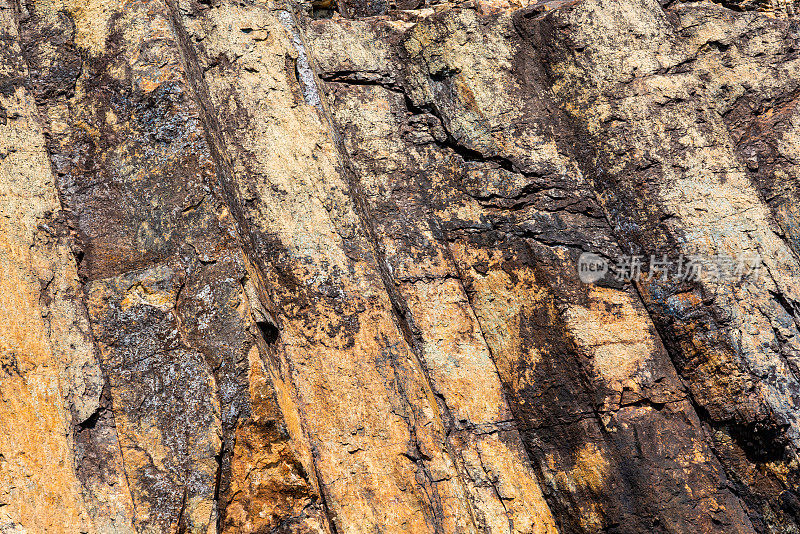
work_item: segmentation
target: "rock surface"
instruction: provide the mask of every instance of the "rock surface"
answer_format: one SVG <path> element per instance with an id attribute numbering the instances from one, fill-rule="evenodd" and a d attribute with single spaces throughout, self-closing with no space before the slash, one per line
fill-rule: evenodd
<path id="1" fill-rule="evenodd" d="M 0 0 L 0 533 L 318 533 L 800 533 L 800 19 L 796 0 L 709 1 L 647 0 L 488 0 L 435 4 L 419 0 Z M 700 259 L 744 257 L 733 279 L 698 271 L 679 279 L 655 268 L 658 258 L 676 258 L 676 270 Z M 614 268 L 590 284 L 578 274 L 585 253 Z"/>

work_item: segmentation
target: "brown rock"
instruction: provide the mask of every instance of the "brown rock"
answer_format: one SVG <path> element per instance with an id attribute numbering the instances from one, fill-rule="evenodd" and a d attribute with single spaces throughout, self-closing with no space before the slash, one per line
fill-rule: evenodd
<path id="1" fill-rule="evenodd" d="M 0 369 L 0 532 L 175 533 L 786 533 L 800 530 L 800 382 L 800 247 L 797 172 L 800 29 L 795 1 L 703 2 L 632 0 L 429 2 L 360 1 L 30 0 L 0 6 Z M 623 276 L 613 269 L 592 283 L 581 282 L 576 266 L 587 251 L 613 264 L 627 255 L 703 259 L 749 254 L 761 271 L 734 279 Z"/>

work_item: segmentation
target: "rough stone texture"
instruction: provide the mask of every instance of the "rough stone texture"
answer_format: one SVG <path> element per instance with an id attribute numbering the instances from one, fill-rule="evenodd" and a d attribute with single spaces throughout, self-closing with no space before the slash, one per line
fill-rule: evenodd
<path id="1" fill-rule="evenodd" d="M 800 533 L 800 160 L 800 4 L 791 0 L 688 2 L 676 0 L 490 0 L 435 4 L 422 0 L 257 0 L 0 0 L 0 533 L 706 533 Z M 575 265 L 584 251 L 613 260 L 625 255 L 759 255 L 761 274 L 730 282 L 712 279 L 580 282 Z"/>

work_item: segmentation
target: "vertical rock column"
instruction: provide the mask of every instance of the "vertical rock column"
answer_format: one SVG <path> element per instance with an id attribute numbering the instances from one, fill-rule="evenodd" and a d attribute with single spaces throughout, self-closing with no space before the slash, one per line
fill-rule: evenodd
<path id="1" fill-rule="evenodd" d="M 678 6 L 665 12 L 658 3 L 644 0 L 619 2 L 589 1 L 567 4 L 551 11 L 520 13 L 517 22 L 548 71 L 548 80 L 559 106 L 570 116 L 581 140 L 578 154 L 582 170 L 594 183 L 606 216 L 628 253 L 643 254 L 759 256 L 760 278 L 721 283 L 706 276 L 692 283 L 652 280 L 636 285 L 701 416 L 711 432 L 711 442 L 733 480 L 754 482 L 756 496 L 743 492 L 755 523 L 781 529 L 794 521 L 798 426 L 797 305 L 800 268 L 791 247 L 788 212 L 773 214 L 746 171 L 747 156 L 738 151 L 727 122 L 737 117 L 726 110 L 746 90 L 770 92 L 786 74 L 771 78 L 760 65 L 778 45 L 776 34 L 759 22 L 755 13 L 736 15 L 716 6 Z M 719 55 L 751 21 L 757 34 L 749 45 L 726 53 L 723 62 Z M 747 80 L 740 83 L 734 73 L 747 72 Z M 785 62 L 786 73 L 794 68 L 791 62 Z M 747 97 L 737 101 L 747 107 Z"/>
<path id="2" fill-rule="evenodd" d="M 447 436 L 443 412 L 428 368 L 422 363 L 407 313 L 376 235 L 362 188 L 352 173 L 312 71 L 313 50 L 309 51 L 292 13 L 282 4 L 265 3 L 245 7 L 225 2 L 211 7 L 186 3 L 184 24 L 197 49 L 211 104 L 218 110 L 220 130 L 243 201 L 243 212 L 275 306 L 283 348 L 280 379 L 291 387 L 309 437 L 316 468 L 331 516 L 339 532 L 473 532 L 487 529 L 481 503 L 454 458 L 462 453 Z M 539 532 L 552 528 L 548 511 L 524 510 L 522 523 Z M 502 518 L 502 531 L 508 529 L 508 519 Z"/>
<path id="3" fill-rule="evenodd" d="M 413 125 L 404 122 L 408 113 L 396 75 L 402 70 L 391 42 L 400 37 L 396 27 L 383 21 L 340 21 L 311 24 L 311 48 L 324 66 L 330 108 L 355 174 L 363 189 L 370 220 L 407 319 L 420 360 L 430 378 L 456 458 L 476 510 L 476 519 L 489 532 L 527 532 L 554 528 L 554 523 L 505 398 L 504 388 L 478 320 L 473 311 L 454 260 L 427 199 L 427 172 L 447 172 L 435 167 L 435 163 L 455 163 L 439 161 L 436 144 L 426 145 L 424 129 L 427 125 L 424 116 L 415 118 L 421 132 L 412 131 Z M 408 143 L 408 138 L 416 134 L 419 144 Z M 368 48 L 365 43 L 381 43 Z"/>
<path id="4" fill-rule="evenodd" d="M 584 170 L 595 182 L 608 217 L 621 237 L 629 238 L 633 252 L 649 253 L 653 248 L 670 248 L 686 254 L 759 254 L 764 262 L 760 283 L 716 284 L 705 281 L 693 286 L 641 284 L 641 290 L 674 353 L 679 370 L 688 379 L 694 398 L 717 420 L 732 420 L 745 424 L 761 421 L 769 427 L 785 426 L 790 442 L 798 442 L 798 385 L 793 360 L 775 350 L 780 328 L 796 332 L 792 311 L 781 305 L 782 299 L 794 303 L 798 298 L 798 266 L 795 257 L 777 232 L 768 209 L 746 175 L 725 126 L 701 92 L 702 82 L 691 73 L 671 69 L 687 57 L 676 41 L 667 17 L 656 3 L 642 0 L 618 3 L 588 1 L 555 10 L 535 22 L 536 44 L 549 65 L 554 93 L 598 151 L 582 154 Z"/>
<path id="5" fill-rule="evenodd" d="M 104 456 L 104 468 L 100 470 L 83 456 L 92 439 L 74 440 L 74 431 L 92 425 L 100 410 L 102 381 L 79 292 L 75 263 L 69 244 L 69 227 L 58 197 L 35 101 L 26 86 L 28 71 L 19 44 L 17 12 L 7 3 L 0 3 L 0 39 L 4 43 L 0 54 L 0 236 L 0 421 L 0 531 L 13 533 L 34 532 L 133 532 L 129 518 L 132 509 L 125 481 L 120 471 L 115 434 L 109 429 L 107 442 L 93 449 Z"/>
<path id="6" fill-rule="evenodd" d="M 77 229 L 76 243 L 81 259 L 79 267 L 93 333 L 98 344 L 132 503 L 128 516 L 138 532 L 216 532 L 219 527 L 247 531 L 288 526 L 304 532 L 327 532 L 327 523 L 309 471 L 300 461 L 265 366 L 270 354 L 269 313 L 261 299 L 259 275 L 250 262 L 235 219 L 236 203 L 232 203 L 206 123 L 207 118 L 198 102 L 169 7 L 160 1 L 30 4 L 22 15 L 22 41 L 34 91 L 48 127 L 48 147 L 62 198 Z"/>

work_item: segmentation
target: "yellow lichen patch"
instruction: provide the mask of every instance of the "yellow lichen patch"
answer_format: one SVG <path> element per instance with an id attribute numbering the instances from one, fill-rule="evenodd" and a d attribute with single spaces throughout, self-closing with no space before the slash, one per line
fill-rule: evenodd
<path id="1" fill-rule="evenodd" d="M 215 501 L 198 497 L 194 497 L 187 500 L 187 521 L 189 525 L 208 525 L 205 534 L 216 534 L 215 521 L 217 510 Z M 215 465 L 208 467 L 216 468 L 216 462 L 212 459 L 209 461 Z"/>
<path id="2" fill-rule="evenodd" d="M 164 446 L 165 439 L 156 423 L 152 424 L 142 425 L 140 430 L 133 429 L 131 423 L 124 417 L 117 416 L 122 433 L 129 429 L 137 434 L 132 439 L 130 443 L 123 442 L 123 450 L 128 450 L 128 445 L 138 450 L 140 449 L 145 455 L 140 458 L 144 461 L 140 464 L 129 465 L 128 468 L 135 467 L 144 468 L 151 463 L 155 467 L 161 471 L 167 471 L 163 461 L 172 453 Z M 125 459 L 128 460 L 132 457 L 125 453 Z"/>
<path id="3" fill-rule="evenodd" d="M 614 389 L 619 389 L 623 386 L 631 387 L 635 390 L 641 389 L 637 386 L 637 374 L 645 372 L 655 346 L 649 318 L 644 310 L 628 292 L 606 288 L 592 287 L 588 290 L 589 302 L 587 306 L 570 306 L 565 313 L 567 325 L 575 340 L 593 359 L 594 367 L 598 375 Z"/>
<path id="4" fill-rule="evenodd" d="M 555 534 L 557 530 L 551 512 L 542 495 L 538 482 L 532 479 L 525 452 L 520 443 L 508 439 L 508 434 L 502 436 L 498 433 L 477 437 L 475 445 L 481 465 L 488 477 L 495 479 L 496 492 L 504 502 L 504 513 L 499 514 L 498 521 L 506 521 L 513 518 L 513 532 L 544 534 Z"/>
<path id="5" fill-rule="evenodd" d="M 584 503 L 579 505 L 579 512 L 580 510 L 579 520 L 582 527 L 588 532 L 593 532 L 600 531 L 603 525 L 603 521 L 602 506 L 595 502 L 590 503 Z"/>
<path id="6" fill-rule="evenodd" d="M 7 355 L 18 355 L 26 362 L 36 365 L 47 364 L 50 356 L 50 351 L 43 320 L 37 311 L 39 295 L 30 272 L 25 272 L 24 264 L 31 261 L 30 255 L 25 253 L 25 249 L 16 246 L 7 239 L 7 234 L 3 233 L 0 236 L 0 268 L 2 272 L 0 279 L 0 348 L 0 357 Z M 4 225 L 0 224 L 0 231 Z"/>
<path id="7" fill-rule="evenodd" d="M 494 14 L 506 11 L 512 11 L 526 7 L 534 2 L 528 0 L 479 0 L 478 5 L 482 14 Z"/>
<path id="8" fill-rule="evenodd" d="M 595 444 L 587 443 L 577 451 L 573 466 L 567 469 L 563 469 L 564 459 L 555 454 L 548 454 L 546 460 L 546 472 L 553 478 L 558 487 L 567 489 L 570 493 L 578 493 L 584 491 L 598 492 L 602 489 L 605 473 L 609 468 L 609 464 Z M 595 532 L 602 528 L 603 522 L 602 505 L 596 501 L 581 502 L 577 507 L 579 523 L 589 532 Z"/>
<path id="9" fill-rule="evenodd" d="M 453 243 L 452 249 L 457 262 L 463 264 L 470 277 L 474 293 L 472 297 L 472 305 L 479 320 L 486 340 L 490 348 L 502 380 L 516 389 L 523 387 L 527 374 L 532 373 L 541 356 L 536 346 L 523 346 L 523 341 L 520 335 L 520 323 L 523 317 L 528 317 L 534 310 L 544 306 L 553 306 L 546 291 L 535 283 L 535 276 L 532 270 L 521 267 L 516 273 L 516 278 L 512 280 L 508 273 L 499 267 L 498 260 L 484 250 L 474 249 L 463 243 Z M 480 264 L 488 265 L 485 274 L 471 267 Z M 524 358 L 525 365 L 518 365 Z"/>
<path id="10" fill-rule="evenodd" d="M 577 452 L 575 466 L 572 472 L 573 479 L 578 487 L 598 492 L 602 489 L 603 483 L 604 473 L 609 467 L 608 461 L 602 454 L 598 447 L 592 443 L 587 443 Z"/>
<path id="11" fill-rule="evenodd" d="M 105 50 L 105 45 L 109 29 L 109 23 L 113 14 L 119 11 L 119 2 L 112 0 L 66 0 L 64 4 L 66 11 L 72 15 L 76 30 L 75 41 L 77 46 L 97 55 L 102 54 Z"/>
<path id="12" fill-rule="evenodd" d="M 113 14 L 121 10 L 121 2 L 109 0 L 37 0 L 36 5 L 37 11 L 45 17 L 56 17 L 61 12 L 66 12 L 71 18 L 75 25 L 75 45 L 95 55 L 101 55 L 105 50 L 105 45 L 109 30 L 109 23 Z"/>
<path id="13" fill-rule="evenodd" d="M 476 424 L 497 421 L 508 417 L 500 381 L 487 347 L 461 287 L 454 278 L 431 282 L 421 281 L 403 288 L 416 324 L 423 331 L 425 365 L 429 370 L 439 392 L 444 394 L 450 408 L 458 419 L 466 419 Z"/>
<path id="14" fill-rule="evenodd" d="M 79 484 L 72 469 L 71 449 L 64 437 L 69 429 L 60 395 L 59 379 L 49 373 L 32 371 L 26 378 L 16 376 L 0 378 L 0 431 L 3 437 L 0 454 L 4 459 L 0 473 L 0 488 L 8 488 L 9 493 L 0 506 L 12 521 L 25 526 L 29 532 L 49 532 L 62 533 L 86 531 L 90 522 L 83 508 Z"/>
<path id="15" fill-rule="evenodd" d="M 125 297 L 121 302 L 121 308 L 124 310 L 138 306 L 145 305 L 157 308 L 163 311 L 171 310 L 174 307 L 177 294 L 177 290 L 173 289 L 169 291 L 157 291 L 141 283 L 137 283 L 127 290 Z"/>

